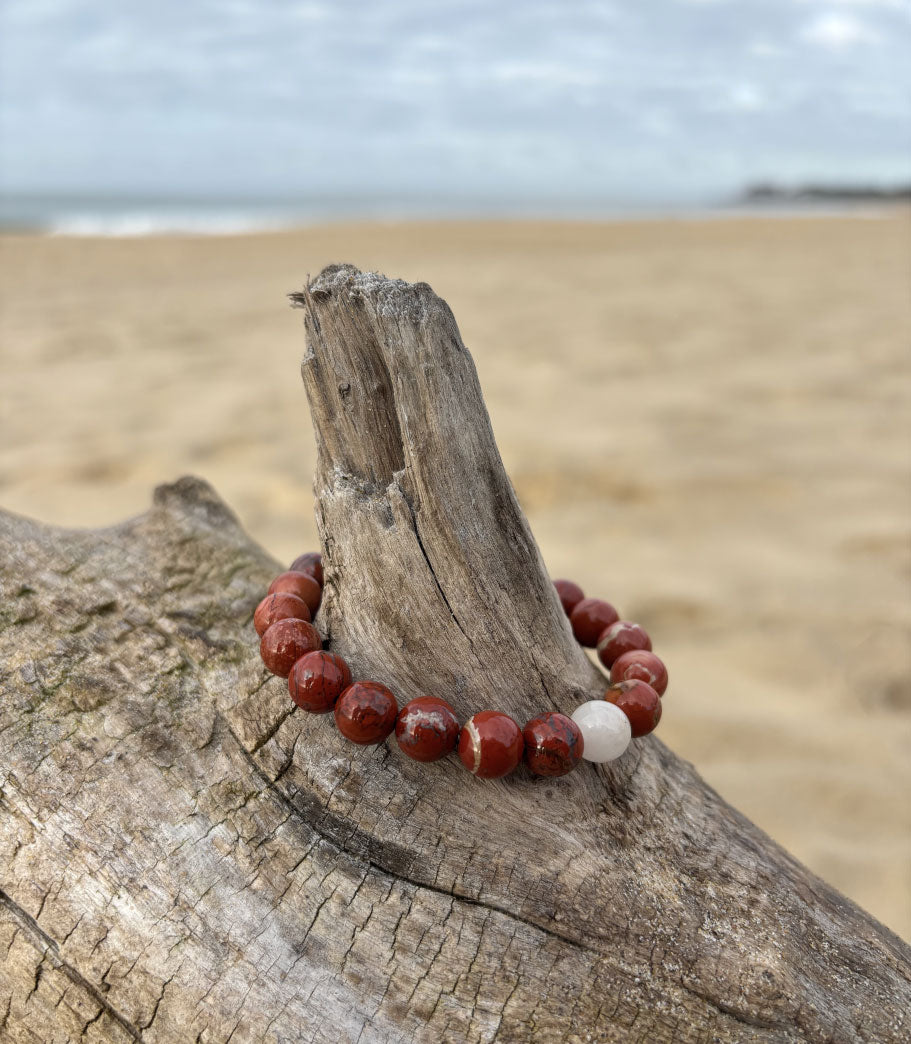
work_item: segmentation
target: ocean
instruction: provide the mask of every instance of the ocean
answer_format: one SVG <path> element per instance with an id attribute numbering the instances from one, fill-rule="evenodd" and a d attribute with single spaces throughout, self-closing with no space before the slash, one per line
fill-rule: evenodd
<path id="1" fill-rule="evenodd" d="M 139 237 L 155 235 L 231 235 L 282 230 L 343 221 L 397 222 L 407 220 L 518 219 L 603 221 L 665 219 L 689 220 L 754 216 L 830 216 L 834 214 L 874 217 L 882 215 L 884 208 L 874 204 L 746 203 L 742 200 L 647 200 L 537 199 L 402 197 L 323 197 L 315 199 L 198 199 L 186 198 L 0 194 L 0 232 L 22 232 L 75 237 Z"/>

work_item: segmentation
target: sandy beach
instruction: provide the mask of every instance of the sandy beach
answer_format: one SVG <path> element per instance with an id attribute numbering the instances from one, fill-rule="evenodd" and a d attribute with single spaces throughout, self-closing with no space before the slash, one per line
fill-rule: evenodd
<path id="1" fill-rule="evenodd" d="M 603 223 L 448 223 L 346 225 L 241 237 L 117 239 L 0 236 L 0 505 L 62 525 L 108 524 L 146 509 L 154 485 L 191 471 L 211 481 L 259 542 L 284 561 L 316 543 L 311 497 L 314 445 L 299 373 L 302 321 L 283 297 L 328 262 L 344 261 L 429 284 L 451 304 L 477 365 L 502 455 L 553 575 L 572 577 L 648 627 L 671 669 L 661 735 L 726 797 L 808 865 L 906 938 L 911 938 L 911 291 L 911 216 L 899 210 L 882 216 Z"/>

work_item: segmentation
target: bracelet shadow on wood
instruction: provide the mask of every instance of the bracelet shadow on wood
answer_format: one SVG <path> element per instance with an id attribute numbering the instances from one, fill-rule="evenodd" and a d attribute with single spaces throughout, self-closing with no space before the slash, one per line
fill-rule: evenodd
<path id="1" fill-rule="evenodd" d="M 277 565 L 252 542 L 212 490 L 197 479 L 159 488 L 149 513 L 106 531 L 65 531 L 0 514 L 0 762 L 4 767 L 0 830 L 0 930 L 8 947 L 0 980 L 0 1030 L 14 1041 L 41 1039 L 50 1025 L 59 1039 L 390 1041 L 747 1041 L 906 1040 L 911 999 L 910 952 L 895 936 L 806 870 L 724 802 L 654 736 L 640 741 L 612 768 L 585 766 L 561 779 L 476 780 L 453 759 L 428 765 L 411 762 L 392 745 L 358 749 L 338 736 L 330 718 L 293 711 L 284 684 L 263 671 L 250 618 Z M 598 672 L 576 646 L 498 455 L 473 366 L 448 307 L 427 288 L 333 265 L 294 300 L 304 305 L 309 348 L 302 368 L 320 453 L 315 488 L 328 583 L 318 625 L 358 674 L 388 683 L 405 700 L 429 691 L 446 696 L 462 715 L 494 706 L 524 719 L 551 707 L 567 711 L 598 689 Z"/>

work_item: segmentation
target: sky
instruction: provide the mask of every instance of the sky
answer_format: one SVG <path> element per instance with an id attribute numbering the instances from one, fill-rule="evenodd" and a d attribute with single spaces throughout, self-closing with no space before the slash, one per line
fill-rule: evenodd
<path id="1" fill-rule="evenodd" d="M 414 196 L 431 198 L 628 201 L 718 197 L 758 180 L 896 183 L 911 180 L 911 0 L 356 0 L 0 0 L 0 192 L 215 198 Z"/>

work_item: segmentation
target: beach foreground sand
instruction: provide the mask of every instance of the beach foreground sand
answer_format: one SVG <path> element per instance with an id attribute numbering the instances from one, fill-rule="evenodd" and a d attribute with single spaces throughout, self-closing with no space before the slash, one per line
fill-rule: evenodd
<path id="1" fill-rule="evenodd" d="M 262 544 L 284 561 L 316 542 L 310 488 L 315 448 L 298 370 L 303 345 L 301 318 L 282 297 L 327 263 L 344 260 L 430 285 L 450 302 L 477 364 L 503 457 L 553 575 L 573 576 L 649 628 L 672 673 L 660 734 L 723 794 L 808 865 L 906 937 L 911 937 L 911 370 L 911 220 L 901 211 L 887 217 L 592 224 L 496 223 L 337 226 L 238 238 L 102 240 L 0 238 L 3 293 L 0 335 L 0 505 L 67 526 L 107 524 L 145 509 L 154 485 L 190 471 L 209 479 Z"/>

